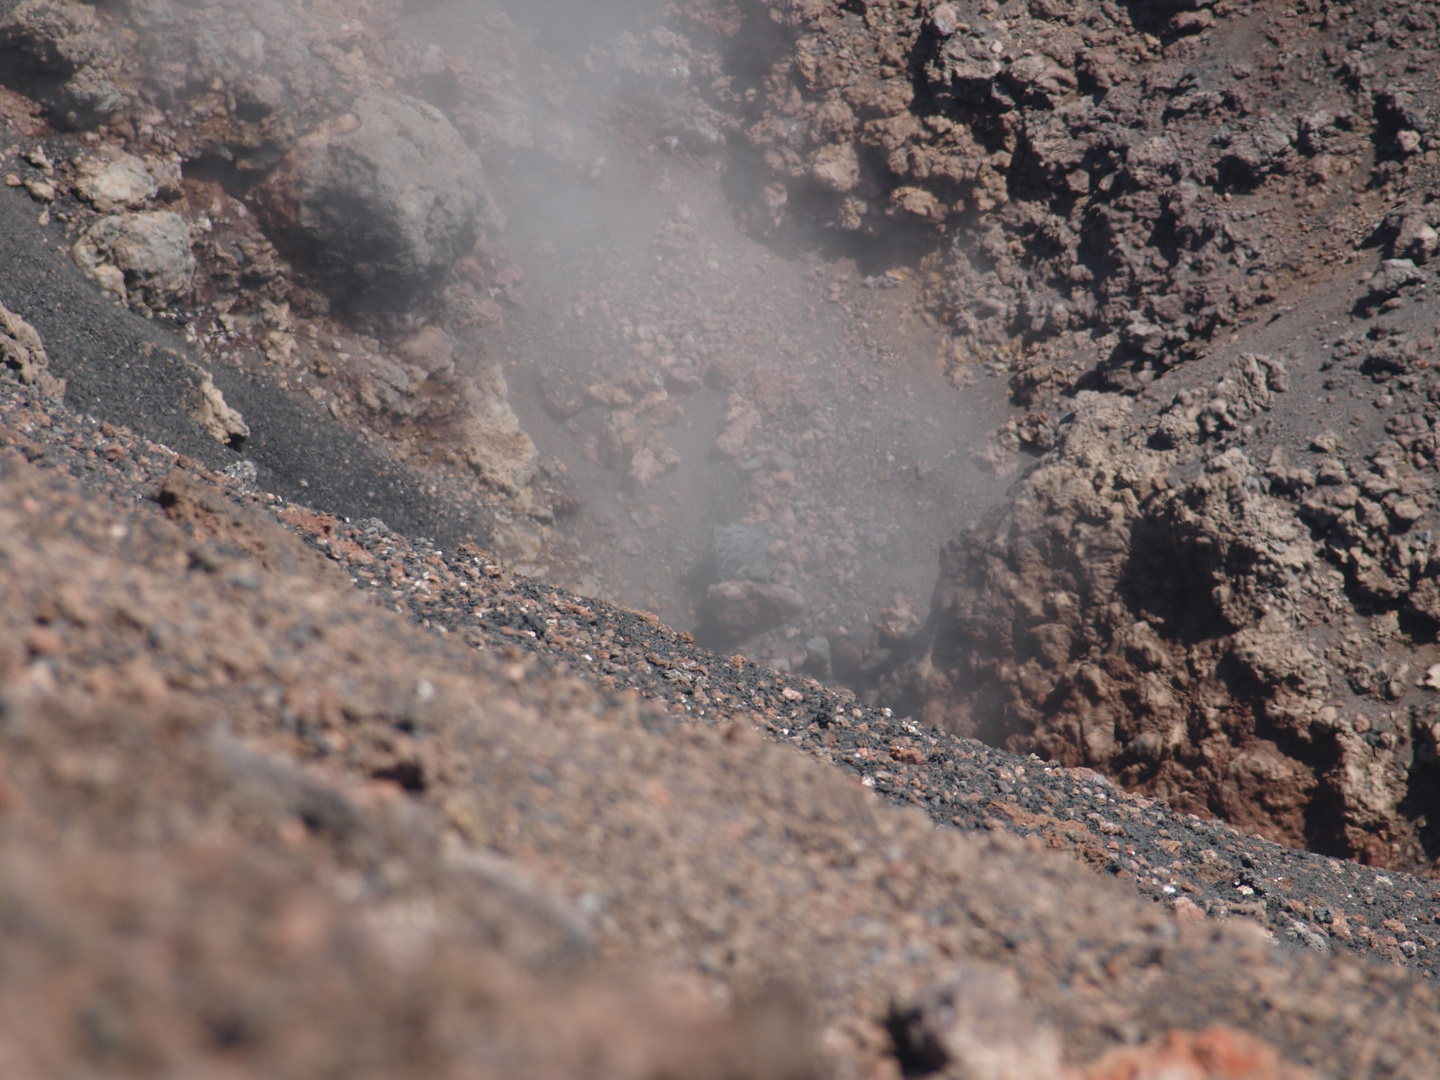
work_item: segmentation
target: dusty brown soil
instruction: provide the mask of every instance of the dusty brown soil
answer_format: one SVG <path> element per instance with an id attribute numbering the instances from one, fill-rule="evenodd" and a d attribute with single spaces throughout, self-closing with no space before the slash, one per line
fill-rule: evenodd
<path id="1" fill-rule="evenodd" d="M 1122 1075 L 1186 1060 L 1197 1076 L 1290 1076 L 1266 1044 L 1321 1075 L 1433 1076 L 1434 991 L 1401 968 L 1315 952 L 1324 926 L 1337 943 L 1371 938 L 1382 953 L 1392 923 L 1415 956 L 1430 905 L 1399 877 L 1368 876 L 1314 856 L 1316 873 L 1273 876 L 1275 850 L 1113 795 L 1094 774 L 1064 774 L 990 750 L 888 736 L 891 769 L 865 770 L 867 785 L 760 739 L 773 700 L 831 716 L 830 731 L 884 720 L 872 710 L 842 721 L 843 696 L 801 683 L 779 687 L 688 648 L 654 619 L 585 606 L 551 592 L 531 608 L 525 583 L 478 551 L 454 570 L 371 522 L 353 528 L 233 484 L 125 431 L 78 418 L 5 381 L 2 477 L 6 683 L 3 835 L 15 961 L 7 967 L 6 1065 L 19 1077 L 84 1066 L 105 1073 L 190 1067 L 258 1074 L 725 1076 L 878 1075 L 989 1067 L 979 1075 Z M 1247 864 L 1258 909 L 1153 903 L 1046 846 L 1088 845 L 1062 822 L 1023 809 L 1046 790 L 1101 807 L 1098 836 L 1144 835 L 1174 854 L 1188 829 Z M 685 696 L 618 694 L 553 654 L 578 634 L 565 615 L 612 639 L 646 641 L 651 671 L 709 671 L 707 725 L 684 722 Z M 997 784 L 992 835 L 984 841 L 884 804 L 872 791 L 908 799 L 893 770 L 924 756 L 936 779 L 984 792 L 970 755 Z M 459 592 L 481 609 L 523 612 L 544 630 L 439 634 Z M 358 590 L 334 568 L 389 566 L 391 588 Z M 1287 949 L 1251 921 L 1271 905 L 1293 928 Z M 323 540 L 330 562 L 276 523 L 276 512 Z"/>

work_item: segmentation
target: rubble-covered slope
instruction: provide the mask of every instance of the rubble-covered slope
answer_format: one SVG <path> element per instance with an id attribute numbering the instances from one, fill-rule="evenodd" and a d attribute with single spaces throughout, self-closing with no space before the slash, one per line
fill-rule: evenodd
<path id="1" fill-rule="evenodd" d="M 0 874 L 9 944 L 0 989 L 7 1074 L 227 1069 L 237 1075 L 745 1077 L 976 1075 L 1099 1078 L 1185 1067 L 1198 1077 L 1434 1076 L 1435 993 L 1416 973 L 1330 951 L 1312 928 L 1304 890 L 1333 894 L 1313 925 L 1383 941 L 1429 905 L 1408 888 L 1399 910 L 1377 892 L 1413 883 L 1327 868 L 1285 877 L 1270 855 L 1250 844 L 1243 873 L 1263 917 L 1267 897 L 1285 898 L 1292 947 L 1282 948 L 1239 911 L 1210 918 L 1187 898 L 1170 910 L 1045 849 L 1052 829 L 1023 842 L 997 824 L 989 841 L 888 805 L 840 771 L 768 743 L 745 700 L 827 703 L 813 683 L 785 694 L 727 674 L 717 659 L 652 626 L 647 645 L 657 671 L 709 667 L 707 724 L 689 724 L 681 701 L 663 704 L 605 690 L 603 683 L 544 654 L 561 643 L 536 605 L 538 633 L 457 635 L 413 624 L 424 612 L 458 623 L 451 600 L 469 591 L 489 610 L 521 586 L 479 552 L 448 564 L 435 552 L 411 582 L 408 540 L 389 537 L 404 606 L 376 582 L 362 591 L 333 568 L 373 565 L 383 525 L 332 523 L 323 557 L 275 522 L 275 512 L 313 530 L 323 516 L 196 471 L 166 448 L 75 415 L 8 380 L 0 397 Z M 1126 800 L 1104 807 L 1178 852 L 1182 834 L 1231 853 L 1239 836 Z M 1085 775 L 1042 777 L 1014 757 L 987 763 L 1079 801 L 1082 788 L 1105 806 Z M 634 635 L 643 619 L 605 608 L 591 612 L 597 634 Z M 1038 825 L 1027 787 L 988 810 Z M 951 744 L 933 750 L 936 771 L 975 753 Z M 586 608 L 551 595 L 555 612 L 582 616 Z"/>
<path id="2" fill-rule="evenodd" d="M 1431 648 L 1437 622 L 1432 501 L 1429 261 L 1435 251 L 1434 12 L 1422 4 L 1035 3 L 689 4 L 694 58 L 711 48 L 725 75 L 699 81 L 676 130 L 705 118 L 751 166 L 748 225 L 779 238 L 817 227 L 858 237 L 927 232 L 943 242 L 928 264 L 935 312 L 953 332 L 957 378 L 971 358 L 1006 361 L 1019 413 L 997 431 L 988 463 L 1006 470 L 1036 461 L 1002 510 L 946 547 L 930 622 L 887 677 L 888 702 L 951 729 L 1108 772 L 1128 785 L 1278 838 L 1376 862 L 1428 869 L 1433 858 Z M 759 40 L 770 49 L 745 66 L 739 51 Z"/>
<path id="3" fill-rule="evenodd" d="M 1017 486 L 1011 506 L 945 549 L 928 643 L 901 678 L 934 720 L 1074 762 L 1089 763 L 1181 806 L 1215 813 L 1283 840 L 1387 864 L 1429 868 L 1431 848 L 1435 635 L 1434 459 L 1426 441 L 1440 388 L 1426 371 L 1432 306 L 1410 302 L 1361 323 L 1350 315 L 1355 290 L 1315 297 L 1248 338 L 1274 353 L 1240 352 L 1237 344 L 1161 380 L 1136 400 L 1081 393 L 1052 451 Z"/>
<path id="4" fill-rule="evenodd" d="M 1020 746 L 1096 765 L 1129 783 L 1296 843 L 1392 865 L 1429 869 L 1433 852 L 1433 643 L 1435 638 L 1434 455 L 1427 441 L 1438 388 L 1429 373 L 1434 307 L 1424 299 L 1425 273 L 1393 258 L 1374 273 L 1312 293 L 1131 401 L 1082 393 L 1060 426 L 1056 446 L 1018 486 L 1012 506 L 946 549 L 932 619 L 932 645 L 905 677 L 936 717 Z"/>
<path id="5" fill-rule="evenodd" d="M 752 155 L 750 224 L 764 231 L 806 225 L 889 239 L 899 232 L 934 231 L 948 250 L 932 267 L 936 309 L 956 332 L 962 359 L 997 346 L 1023 345 L 1014 383 L 1021 400 L 1045 399 L 1086 385 L 1133 391 L 1255 310 L 1357 258 L 1349 242 L 1371 232 L 1409 179 L 1410 165 L 1430 151 L 1421 74 L 1435 19 L 1424 5 L 1067 2 L 821 3 L 687 4 L 692 66 L 723 71 L 719 78 L 695 78 L 691 112 L 671 119 L 678 129 L 708 121 L 739 156 Z"/>

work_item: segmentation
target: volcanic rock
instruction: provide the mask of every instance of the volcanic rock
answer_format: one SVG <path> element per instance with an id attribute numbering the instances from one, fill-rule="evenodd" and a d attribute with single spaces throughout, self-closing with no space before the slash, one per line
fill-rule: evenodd
<path id="1" fill-rule="evenodd" d="M 765 630 L 804 610 L 804 598 L 794 589 L 784 585 L 746 580 L 721 581 L 709 587 L 702 607 L 703 621 L 723 639 L 734 639 Z"/>
<path id="2" fill-rule="evenodd" d="M 249 437 L 250 431 L 241 414 L 226 402 L 222 393 L 215 385 L 211 374 L 202 370 L 191 400 L 190 416 L 199 426 L 219 442 L 233 446 Z"/>
<path id="3" fill-rule="evenodd" d="M 456 344 L 453 338 L 439 327 L 431 325 L 422 328 L 400 342 L 397 348 L 398 355 L 408 363 L 422 370 L 426 376 L 443 378 L 454 374 L 456 363 Z"/>
<path id="4" fill-rule="evenodd" d="M 49 360 L 40 335 L 30 324 L 0 304 L 0 364 L 16 372 L 23 383 L 36 386 L 42 393 L 57 399 L 65 397 L 65 381 L 50 374 L 47 369 Z"/>
<path id="5" fill-rule="evenodd" d="M 456 428 L 463 459 L 477 476 L 501 491 L 517 492 L 530 482 L 535 472 L 538 456 L 536 445 L 522 427 L 509 402 L 507 383 L 499 366 L 493 363 L 483 367 L 473 376 L 458 376 L 453 384 L 461 417 Z"/>
<path id="6" fill-rule="evenodd" d="M 715 526 L 712 532 L 712 547 L 716 576 L 721 580 L 746 579 L 756 581 L 768 580 L 770 573 L 768 550 L 771 539 L 762 528 L 740 524 Z"/>
<path id="7" fill-rule="evenodd" d="M 1394 296 L 1407 286 L 1424 279 L 1424 274 L 1418 269 L 1413 260 L 1406 258 L 1386 259 L 1369 281 L 1369 286 L 1373 294 L 1379 297 L 1387 297 Z"/>
<path id="8" fill-rule="evenodd" d="M 1390 246 L 1395 256 L 1410 259 L 1417 264 L 1425 264 L 1440 247 L 1440 235 L 1422 212 L 1412 211 L 1401 215 L 1396 225 L 1396 234 Z"/>
<path id="9" fill-rule="evenodd" d="M 108 291 L 124 301 L 158 310 L 180 298 L 190 289 L 197 264 L 191 250 L 188 226 L 183 218 L 169 210 L 108 215 L 83 232 L 71 250 L 76 262 Z"/>
<path id="10" fill-rule="evenodd" d="M 115 39 L 99 31 L 94 7 L 64 0 L 23 0 L 0 23 L 0 77 L 10 86 L 20 87 L 44 105 L 53 123 L 62 128 L 83 129 L 97 125 L 120 109 L 124 97 L 112 78 L 119 61 Z"/>
<path id="11" fill-rule="evenodd" d="M 94 206 L 97 211 L 106 214 L 119 210 L 139 210 L 159 193 L 159 185 L 144 161 L 132 155 L 121 152 L 87 157 L 78 168 L 75 185 L 77 194 Z"/>
<path id="12" fill-rule="evenodd" d="M 276 243 L 292 252 L 336 296 L 352 303 L 403 308 L 474 246 L 488 202 L 485 174 L 480 162 L 446 118 L 433 108 L 417 100 L 368 91 L 357 99 L 348 113 L 319 127 L 288 153 L 275 174 L 256 192 L 262 221 Z"/>

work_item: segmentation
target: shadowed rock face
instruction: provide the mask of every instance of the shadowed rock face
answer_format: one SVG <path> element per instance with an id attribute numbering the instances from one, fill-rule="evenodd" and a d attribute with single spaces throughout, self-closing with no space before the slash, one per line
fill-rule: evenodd
<path id="1" fill-rule="evenodd" d="M 447 119 L 430 105 L 371 91 L 356 100 L 350 112 L 303 138 L 257 193 L 263 220 L 273 238 L 313 271 L 334 295 L 355 306 L 402 307 L 435 281 L 475 244 L 486 196 L 484 168 Z"/>
<path id="2" fill-rule="evenodd" d="M 52 122 L 59 128 L 88 129 L 102 122 L 122 107 L 123 95 L 110 77 L 118 63 L 117 42 L 97 25 L 95 9 L 86 5 L 58 0 L 24 0 L 0 22 L 0 81 L 23 88 L 45 107 Z"/>
<path id="3" fill-rule="evenodd" d="M 1291 845 L 1309 846 L 1383 865 L 1406 865 L 1425 858 L 1414 817 L 1428 796 L 1434 707 L 1429 700 L 1424 619 L 1418 614 L 1440 571 L 1424 528 L 1432 509 L 1414 459 L 1385 439 L 1360 463 L 1336 457 L 1337 437 L 1297 422 L 1310 405 L 1281 358 L 1246 353 L 1178 374 L 1164 384 L 1171 399 L 1159 409 L 1107 395 L 1081 394 L 1052 451 L 1015 487 L 1011 503 L 946 546 L 929 625 L 891 676 L 893 702 L 951 730 L 1075 765 L 1089 765 L 1190 812 L 1209 813 Z M 1266 446 L 1245 446 L 1259 424 L 1276 431 Z M 1220 377 L 1204 386 L 1202 369 Z"/>

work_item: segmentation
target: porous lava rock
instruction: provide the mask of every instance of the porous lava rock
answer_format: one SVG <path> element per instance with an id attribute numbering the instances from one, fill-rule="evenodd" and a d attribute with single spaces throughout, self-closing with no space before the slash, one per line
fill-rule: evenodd
<path id="1" fill-rule="evenodd" d="M 23 384 L 35 386 L 48 397 L 63 398 L 65 390 L 65 380 L 58 379 L 48 371 L 49 359 L 40 335 L 30 324 L 0 304 L 0 364 L 16 373 Z"/>
<path id="2" fill-rule="evenodd" d="M 109 292 L 142 308 L 161 310 L 184 296 L 190 288 L 196 271 L 196 261 L 191 250 L 188 224 L 173 211 L 157 210 L 107 215 L 87 228 L 72 247 L 75 260 Z"/>

